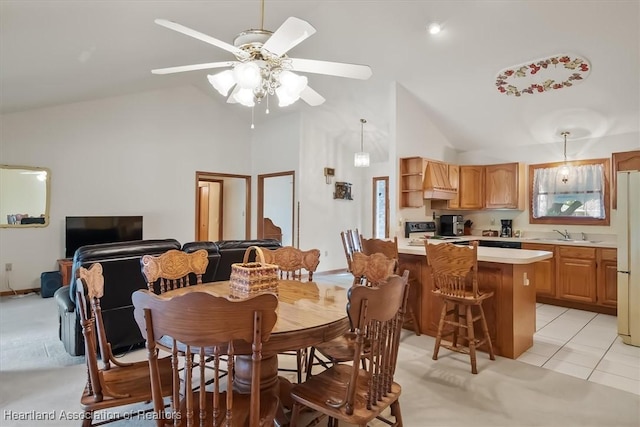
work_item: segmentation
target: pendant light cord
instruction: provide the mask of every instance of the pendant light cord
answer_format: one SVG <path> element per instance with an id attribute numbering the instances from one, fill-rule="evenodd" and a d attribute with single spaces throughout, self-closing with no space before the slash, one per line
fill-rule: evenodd
<path id="1" fill-rule="evenodd" d="M 363 145 L 363 131 L 364 125 L 367 121 L 364 119 L 360 119 L 361 123 L 361 152 L 364 152 Z"/>
<path id="2" fill-rule="evenodd" d="M 261 13 L 261 30 L 264 30 L 264 13 L 265 7 L 264 0 L 262 0 Z"/>

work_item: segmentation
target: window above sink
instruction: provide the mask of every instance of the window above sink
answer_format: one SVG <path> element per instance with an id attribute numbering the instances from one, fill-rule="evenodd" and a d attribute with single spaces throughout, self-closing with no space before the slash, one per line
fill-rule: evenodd
<path id="1" fill-rule="evenodd" d="M 530 224 L 596 225 L 610 225 L 610 190 L 610 170 L 609 159 L 592 159 L 588 160 L 530 165 L 529 170 L 530 210 Z M 568 168 L 568 175 L 561 174 L 564 167 Z"/>

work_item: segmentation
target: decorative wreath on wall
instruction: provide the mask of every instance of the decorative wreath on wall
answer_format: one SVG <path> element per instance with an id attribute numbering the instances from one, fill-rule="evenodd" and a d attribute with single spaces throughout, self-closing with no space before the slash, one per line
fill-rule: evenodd
<path id="1" fill-rule="evenodd" d="M 570 87 L 586 78 L 590 72 L 591 68 L 587 60 L 575 55 L 558 55 L 526 63 L 507 68 L 499 72 L 496 79 L 496 85 L 499 92 L 518 97 L 524 93 L 528 94 L 541 93 L 548 91 Z"/>

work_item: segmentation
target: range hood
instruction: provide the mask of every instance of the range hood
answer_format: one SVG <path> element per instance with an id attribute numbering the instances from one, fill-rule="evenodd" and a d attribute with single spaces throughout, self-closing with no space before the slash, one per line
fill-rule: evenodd
<path id="1" fill-rule="evenodd" d="M 423 183 L 424 199 L 437 200 L 450 200 L 455 198 L 457 194 L 457 189 L 452 186 L 448 178 L 448 166 L 444 163 L 432 161 L 428 161 L 424 173 Z"/>

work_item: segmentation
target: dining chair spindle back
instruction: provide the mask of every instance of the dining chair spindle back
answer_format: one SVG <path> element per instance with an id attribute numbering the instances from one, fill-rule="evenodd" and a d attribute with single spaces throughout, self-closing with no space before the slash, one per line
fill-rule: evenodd
<path id="1" fill-rule="evenodd" d="M 279 301 L 274 294 L 267 293 L 240 300 L 231 300 L 204 292 L 193 292 L 168 298 L 157 295 L 147 290 L 140 290 L 133 293 L 134 315 L 140 329 L 147 340 L 155 416 L 159 427 L 172 417 L 181 426 L 203 425 L 212 426 L 244 426 L 255 427 L 272 424 L 278 407 L 279 397 L 271 390 L 262 391 L 260 386 L 262 350 L 263 343 L 268 340 L 277 319 L 276 310 Z M 156 348 L 157 340 L 164 336 L 172 339 L 172 357 L 175 362 L 178 356 L 177 347 L 179 341 L 184 347 L 184 379 L 180 381 L 177 362 L 172 363 L 173 371 L 173 400 L 171 412 L 165 413 L 160 389 L 165 385 L 157 374 L 159 369 Z M 240 393 L 234 390 L 235 375 L 228 375 L 224 386 L 219 373 L 220 357 L 226 356 L 229 372 L 234 372 L 236 347 L 241 348 L 239 342 L 244 342 L 252 359 L 250 393 Z M 213 386 L 207 388 L 204 361 L 208 355 L 214 355 Z"/>
<path id="2" fill-rule="evenodd" d="M 91 426 L 95 411 L 142 402 L 149 402 L 151 398 L 151 385 L 149 366 L 146 360 L 126 363 L 115 359 L 105 333 L 100 302 L 104 292 L 104 281 L 102 265 L 96 262 L 88 268 L 80 267 L 78 271 L 76 294 L 85 346 L 85 358 L 87 369 L 87 382 L 81 398 L 81 406 L 85 413 L 83 417 L 82 426 Z M 158 360 L 158 376 L 166 380 L 171 378 L 171 368 L 168 357 Z M 172 387 L 161 387 L 158 392 L 161 396 L 170 396 Z M 98 350 L 97 345 L 99 345 L 101 364 L 99 364 Z M 121 419 L 113 416 L 113 421 Z"/>
<path id="3" fill-rule="evenodd" d="M 355 329 L 355 344 L 351 364 L 337 364 L 302 383 L 293 387 L 291 393 L 294 403 L 291 419 L 291 427 L 296 427 L 302 408 L 307 407 L 329 417 L 329 425 L 337 425 L 338 420 L 364 427 L 368 422 L 380 416 L 385 409 L 391 406 L 391 413 L 396 421 L 390 425 L 403 426 L 399 400 L 401 386 L 394 381 L 394 376 L 404 311 L 409 290 L 405 279 L 394 275 L 377 287 L 355 286 L 350 289 L 347 311 Z M 366 370 L 360 367 L 360 359 L 368 347 L 368 366 Z"/>

